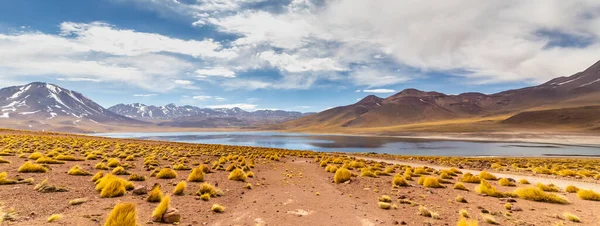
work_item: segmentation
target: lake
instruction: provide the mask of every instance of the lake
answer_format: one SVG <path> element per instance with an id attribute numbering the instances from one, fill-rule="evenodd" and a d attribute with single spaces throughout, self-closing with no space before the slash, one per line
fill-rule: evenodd
<path id="1" fill-rule="evenodd" d="M 270 132 L 167 132 L 145 133 L 133 132 L 135 133 L 110 133 L 94 134 L 98 136 L 117 138 L 129 138 L 194 143 L 234 145 L 320 151 L 329 152 L 369 152 L 408 155 L 433 156 L 537 156 L 560 155 L 584 155 L 589 156 L 600 155 L 600 147 L 592 147 L 546 144 L 500 142 L 445 141 L 441 140 L 412 139 L 404 138 L 340 135 L 321 135 L 298 133 Z"/>

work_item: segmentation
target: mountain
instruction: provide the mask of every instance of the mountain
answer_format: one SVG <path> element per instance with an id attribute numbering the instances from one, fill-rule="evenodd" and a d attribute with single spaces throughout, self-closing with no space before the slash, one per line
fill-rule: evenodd
<path id="1" fill-rule="evenodd" d="M 96 123 L 141 123 L 140 121 L 117 114 L 104 108 L 80 93 L 63 88 L 52 84 L 39 82 L 35 82 L 25 85 L 8 87 L 0 89 L 0 108 L 1 112 L 0 119 L 9 120 L 28 120 L 43 124 L 49 121 L 61 121 L 62 124 L 77 126 L 78 123 L 83 123 L 87 122 Z"/>
<path id="2" fill-rule="evenodd" d="M 220 127 L 235 127 L 258 126 L 258 125 L 279 123 L 302 117 L 311 114 L 291 111 L 273 110 L 258 110 L 253 112 L 249 112 L 237 107 L 231 108 L 201 108 L 187 105 L 183 106 L 179 106 L 172 104 L 161 106 L 146 105 L 137 103 L 131 104 L 118 104 L 107 109 L 119 114 L 140 120 L 153 121 L 161 121 L 156 124 L 160 126 L 213 128 Z"/>
<path id="3" fill-rule="evenodd" d="M 561 77 L 553 79 L 541 85 L 505 91 L 493 94 L 473 93 L 464 93 L 456 95 L 449 95 L 437 92 L 427 92 L 414 89 L 407 89 L 384 99 L 371 95 L 354 104 L 334 108 L 315 114 L 274 126 L 273 129 L 289 129 L 306 130 L 322 128 L 357 128 L 380 127 L 447 120 L 503 115 L 507 114 L 514 115 L 526 110 L 534 110 L 571 107 L 578 107 L 600 103 L 600 60 L 590 67 L 583 71 L 567 77 Z"/>
<path id="4" fill-rule="evenodd" d="M 578 128 L 600 130 L 600 105 L 590 106 L 570 108 L 543 110 L 522 112 L 510 117 L 507 119 L 502 121 L 503 124 L 522 127 L 547 128 Z"/>

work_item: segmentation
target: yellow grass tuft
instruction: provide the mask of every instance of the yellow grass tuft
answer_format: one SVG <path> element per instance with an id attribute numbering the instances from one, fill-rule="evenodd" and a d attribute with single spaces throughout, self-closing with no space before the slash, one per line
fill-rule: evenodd
<path id="1" fill-rule="evenodd" d="M 559 188 L 552 184 L 545 185 L 541 183 L 538 183 L 535 185 L 544 191 L 549 192 L 559 192 L 560 190 Z"/>
<path id="2" fill-rule="evenodd" d="M 459 215 L 463 218 L 470 218 L 470 216 L 467 210 L 463 209 L 462 208 L 459 212 Z"/>
<path id="3" fill-rule="evenodd" d="M 337 170 L 334 176 L 334 182 L 340 184 L 338 183 L 343 183 L 350 180 L 352 176 L 352 174 L 349 170 L 344 168 L 341 168 Z"/>
<path id="4" fill-rule="evenodd" d="M 488 224 L 499 225 L 499 223 L 492 215 L 486 214 L 481 214 L 481 216 L 484 220 L 484 221 L 488 223 Z"/>
<path id="5" fill-rule="evenodd" d="M 108 170 L 109 169 L 104 163 L 100 162 L 98 163 L 93 167 L 96 169 L 104 170 Z"/>
<path id="6" fill-rule="evenodd" d="M 62 161 L 57 160 L 47 157 L 43 156 L 39 158 L 34 162 L 41 164 L 64 164 L 64 162 Z"/>
<path id="7" fill-rule="evenodd" d="M 29 158 L 27 159 L 36 160 L 39 158 L 45 156 L 41 153 L 39 152 L 35 152 L 31 154 L 27 157 Z"/>
<path id="8" fill-rule="evenodd" d="M 481 179 L 488 180 L 497 180 L 497 177 L 496 176 L 485 171 L 481 171 L 479 175 L 480 180 Z"/>
<path id="9" fill-rule="evenodd" d="M 252 178 L 254 178 L 254 173 L 251 171 L 250 171 L 246 173 L 247 177 Z"/>
<path id="10" fill-rule="evenodd" d="M 47 220 L 48 223 L 57 221 L 61 219 L 62 217 L 62 215 L 60 214 L 54 214 L 50 216 Z"/>
<path id="11" fill-rule="evenodd" d="M 198 190 L 197 195 L 201 195 L 200 196 L 207 194 L 211 197 L 215 197 L 218 193 L 216 189 L 213 185 L 207 183 L 203 183 L 200 187 L 199 192 Z"/>
<path id="12" fill-rule="evenodd" d="M 468 202 L 463 196 L 459 195 L 458 195 L 455 200 L 458 202 L 463 203 L 468 203 Z"/>
<path id="13" fill-rule="evenodd" d="M 231 171 L 231 172 L 228 177 L 229 180 L 231 180 L 245 182 L 247 178 L 247 176 L 242 169 L 236 168 L 235 170 Z"/>
<path id="14" fill-rule="evenodd" d="M 244 185 L 244 188 L 250 190 L 251 190 L 253 186 L 252 185 L 251 183 L 246 183 L 248 184 Z"/>
<path id="15" fill-rule="evenodd" d="M 106 185 L 101 191 L 101 197 L 103 198 L 107 198 L 116 197 L 124 195 L 126 191 L 125 184 L 122 180 L 113 179 L 108 181 Z"/>
<path id="16" fill-rule="evenodd" d="M 69 170 L 67 174 L 70 175 L 83 176 L 87 176 L 92 174 L 88 172 L 83 169 L 78 165 L 75 165 Z"/>
<path id="17" fill-rule="evenodd" d="M 504 186 L 506 186 L 513 187 L 517 185 L 515 183 L 511 181 L 506 178 L 502 178 L 498 181 L 499 185 Z"/>
<path id="18" fill-rule="evenodd" d="M 580 218 L 577 216 L 567 212 L 563 213 L 563 215 L 564 219 L 572 222 L 577 222 L 577 223 L 581 222 Z"/>
<path id="19" fill-rule="evenodd" d="M 521 184 L 530 184 L 530 182 L 526 179 L 522 178 L 524 179 L 520 179 L 519 182 Z"/>
<path id="20" fill-rule="evenodd" d="M 439 214 L 428 209 L 424 206 L 419 206 L 419 215 L 426 217 L 429 217 L 435 219 L 439 219 Z"/>
<path id="21" fill-rule="evenodd" d="M 463 175 L 461 179 L 461 182 L 470 183 L 480 183 L 480 179 L 479 177 L 474 175 L 470 173 L 467 173 Z"/>
<path id="22" fill-rule="evenodd" d="M 185 195 L 184 194 L 185 190 L 187 187 L 187 185 L 185 181 L 180 181 L 176 186 L 174 189 L 173 194 L 179 196 Z"/>
<path id="23" fill-rule="evenodd" d="M 367 168 L 363 168 L 363 169 L 360 175 L 362 177 L 371 177 L 375 178 L 378 177 L 376 173 L 371 170 Z"/>
<path id="24" fill-rule="evenodd" d="M 223 213 L 225 209 L 225 207 L 221 205 L 217 204 L 214 204 L 211 208 L 212 211 L 216 213 Z"/>
<path id="25" fill-rule="evenodd" d="M 146 177 L 144 176 L 139 175 L 135 174 L 131 174 L 128 179 L 130 181 L 145 181 L 146 179 Z"/>
<path id="26" fill-rule="evenodd" d="M 423 185 L 424 187 L 435 188 L 445 188 L 445 186 L 441 185 L 438 179 L 438 178 L 427 176 L 423 179 Z"/>
<path id="27" fill-rule="evenodd" d="M 156 174 L 156 178 L 161 179 L 173 179 L 177 177 L 177 173 L 173 170 L 169 168 L 163 168 Z"/>
<path id="28" fill-rule="evenodd" d="M 457 226 L 477 226 L 479 225 L 477 220 L 471 219 L 466 219 L 465 217 L 461 217 L 459 221 L 457 222 Z"/>
<path id="29" fill-rule="evenodd" d="M 455 182 L 454 189 L 468 191 L 470 190 L 461 182 L 457 182 L 456 184 Z"/>
<path id="30" fill-rule="evenodd" d="M 187 181 L 190 182 L 203 182 L 204 180 L 205 173 L 204 173 L 202 168 L 201 167 L 197 167 L 195 168 L 194 168 L 187 178 Z"/>
<path id="31" fill-rule="evenodd" d="M 580 189 L 575 186 L 571 185 L 570 185 L 566 187 L 565 190 L 566 192 L 571 193 L 577 193 Z"/>
<path id="32" fill-rule="evenodd" d="M 48 169 L 41 165 L 28 161 L 29 162 L 25 162 L 18 170 L 19 173 L 46 173 Z"/>
<path id="33" fill-rule="evenodd" d="M 76 199 L 70 200 L 69 203 L 71 205 L 79 205 L 84 203 L 88 201 L 88 199 L 86 198 L 78 198 Z"/>
<path id="34" fill-rule="evenodd" d="M 202 200 L 205 201 L 209 201 L 211 197 L 210 194 L 207 193 L 200 196 L 201 201 Z"/>
<path id="35" fill-rule="evenodd" d="M 480 185 L 476 186 L 475 188 L 475 192 L 477 192 L 479 194 L 485 194 L 489 196 L 496 197 L 503 197 L 507 196 L 507 195 L 501 192 L 497 191 L 497 189 L 490 184 L 490 183 L 485 180 L 481 180 Z"/>
<path id="36" fill-rule="evenodd" d="M 149 193 L 148 198 L 147 196 L 146 201 L 151 202 L 161 202 L 163 195 L 160 188 L 161 186 L 158 184 L 157 183 Z"/>
<path id="37" fill-rule="evenodd" d="M 162 222 L 164 213 L 166 212 L 170 205 L 170 196 L 168 195 L 166 195 L 152 213 L 152 218 L 154 222 Z"/>
<path id="38" fill-rule="evenodd" d="M 378 202 L 378 204 L 379 208 L 384 209 L 391 209 L 392 205 L 391 203 L 385 202 Z"/>
<path id="39" fill-rule="evenodd" d="M 121 165 L 120 161 L 119 160 L 115 158 L 112 158 L 108 160 L 107 166 L 111 168 L 117 167 Z"/>
<path id="40" fill-rule="evenodd" d="M 138 225 L 137 221 L 137 217 L 136 204 L 134 203 L 120 203 L 116 204 L 109 214 L 105 223 L 104 226 L 136 226 Z"/>
<path id="41" fill-rule="evenodd" d="M 102 171 L 100 171 L 95 174 L 94 175 L 91 179 L 92 182 L 95 182 L 102 178 L 104 176 L 104 172 Z"/>
<path id="42" fill-rule="evenodd" d="M 406 180 L 403 175 L 399 174 L 397 174 L 393 177 L 392 181 L 392 185 L 395 186 L 409 186 L 409 184 Z"/>
<path id="43" fill-rule="evenodd" d="M 584 190 L 582 189 L 577 192 L 577 195 L 580 199 L 585 200 L 596 201 L 600 201 L 600 193 L 595 192 L 592 190 Z"/>
<path id="44" fill-rule="evenodd" d="M 518 188 L 513 191 L 513 192 L 517 197 L 528 200 L 540 202 L 544 202 L 562 204 L 568 204 L 569 202 L 565 197 L 550 193 L 547 193 L 538 187 L 525 187 L 523 188 Z"/>

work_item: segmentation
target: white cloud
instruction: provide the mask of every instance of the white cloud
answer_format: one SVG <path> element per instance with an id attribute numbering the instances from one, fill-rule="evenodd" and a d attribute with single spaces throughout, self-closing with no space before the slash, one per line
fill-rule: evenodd
<path id="1" fill-rule="evenodd" d="M 357 85 L 366 85 L 369 87 L 377 87 L 395 84 L 408 81 L 412 78 L 410 76 L 406 76 L 397 71 L 391 71 L 383 69 L 363 68 L 357 68 L 349 74 L 349 77 L 352 82 Z"/>
<path id="2" fill-rule="evenodd" d="M 197 77 L 202 78 L 210 77 L 214 76 L 217 77 L 222 77 L 231 78 L 236 77 L 235 72 L 230 70 L 230 69 L 222 67 L 215 67 L 213 68 L 209 68 L 199 69 L 195 71 L 197 75 Z"/>
<path id="3" fill-rule="evenodd" d="M 65 81 L 82 82 L 99 82 L 102 80 L 98 79 L 91 78 L 79 77 L 68 77 L 66 78 L 57 78 L 56 80 L 61 81 Z"/>
<path id="4" fill-rule="evenodd" d="M 157 94 L 135 94 L 132 96 L 137 97 L 151 97 L 159 95 Z"/>
<path id="5" fill-rule="evenodd" d="M 203 101 L 208 100 L 213 98 L 212 96 L 196 95 L 198 96 L 193 96 L 192 99 Z"/>
<path id="6" fill-rule="evenodd" d="M 237 103 L 235 104 L 231 104 L 215 105 L 206 106 L 209 108 L 232 108 L 237 107 L 244 110 L 256 110 L 256 107 L 259 105 L 244 103 Z"/>
<path id="7" fill-rule="evenodd" d="M 390 89 L 370 89 L 368 90 L 362 90 L 362 92 L 369 93 L 393 93 L 397 91 Z"/>
<path id="8" fill-rule="evenodd" d="M 215 101 L 220 101 L 218 102 L 224 101 L 227 99 L 222 97 L 216 96 L 214 98 Z"/>
<path id="9" fill-rule="evenodd" d="M 194 82 L 187 80 L 176 80 L 174 81 L 176 84 L 183 85 L 190 85 Z"/>

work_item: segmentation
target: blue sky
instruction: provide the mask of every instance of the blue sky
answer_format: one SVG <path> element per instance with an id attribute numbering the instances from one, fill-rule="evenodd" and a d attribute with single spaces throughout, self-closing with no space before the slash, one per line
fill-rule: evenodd
<path id="1" fill-rule="evenodd" d="M 582 70 L 599 60 L 600 44 L 600 2 L 584 0 L 564 1 L 451 1 L 433 4 L 429 1 L 299 0 L 276 1 L 272 0 L 63 0 L 0 1 L 0 86 L 18 85 L 36 81 L 50 82 L 82 93 L 106 107 L 119 103 L 137 102 L 158 105 L 173 103 L 180 105 L 188 104 L 204 107 L 241 107 L 247 110 L 278 109 L 301 111 L 320 111 L 334 106 L 350 104 L 369 94 L 385 97 L 406 88 L 457 94 L 463 92 L 478 92 L 489 93 L 541 83 L 557 76 L 567 76 Z"/>

